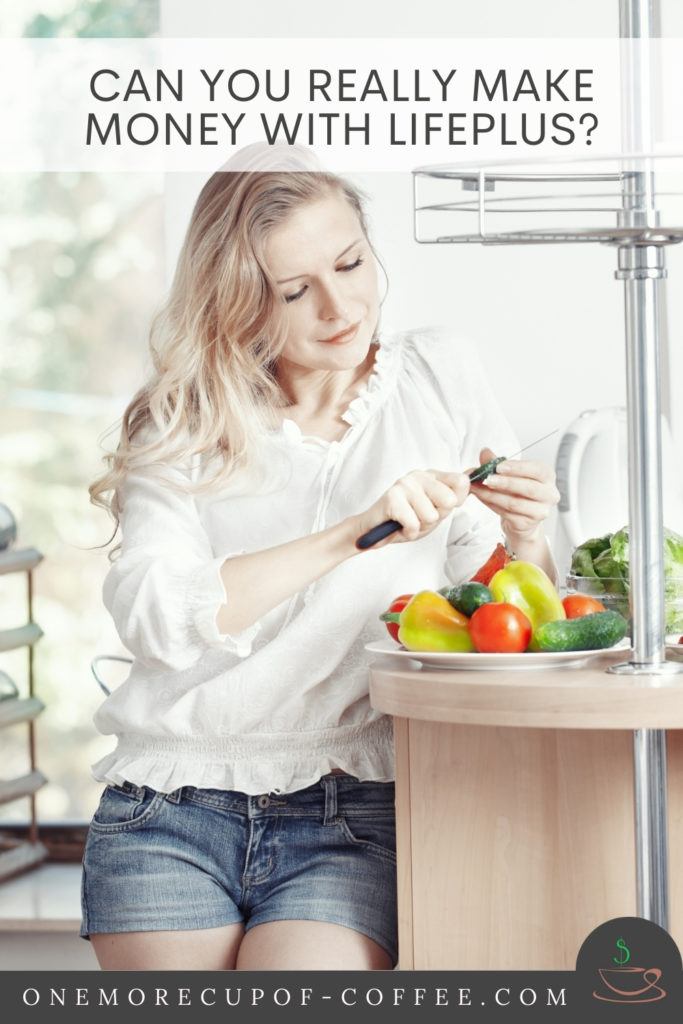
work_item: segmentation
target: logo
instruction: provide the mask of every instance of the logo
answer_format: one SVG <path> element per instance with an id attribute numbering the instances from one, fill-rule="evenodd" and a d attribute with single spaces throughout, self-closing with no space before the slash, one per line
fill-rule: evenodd
<path id="1" fill-rule="evenodd" d="M 663 928 L 648 920 L 637 917 L 623 917 L 610 920 L 598 926 L 583 942 L 577 958 L 578 1003 L 585 1008 L 608 1004 L 622 1005 L 661 1002 L 672 1008 L 680 1003 L 682 992 L 681 956 L 673 939 Z"/>
<path id="2" fill-rule="evenodd" d="M 599 1000 L 618 1003 L 649 1002 L 658 1001 L 666 996 L 666 990 L 657 984 L 662 976 L 662 970 L 657 967 L 626 966 L 631 958 L 631 951 L 622 937 L 618 937 L 615 942 L 619 954 L 612 957 L 612 962 L 619 966 L 611 967 L 599 967 L 597 971 L 602 983 L 601 991 L 593 990 L 593 997 Z"/>

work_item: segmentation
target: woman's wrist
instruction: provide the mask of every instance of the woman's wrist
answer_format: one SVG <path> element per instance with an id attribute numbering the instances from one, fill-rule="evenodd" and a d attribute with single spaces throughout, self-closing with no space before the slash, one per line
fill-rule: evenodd
<path id="1" fill-rule="evenodd" d="M 358 525 L 356 516 L 350 516 L 322 531 L 328 539 L 329 548 L 333 558 L 337 564 L 355 555 L 359 555 L 360 551 L 355 545 L 361 531 Z"/>
<path id="2" fill-rule="evenodd" d="M 507 550 L 518 560 L 534 563 L 544 570 L 557 588 L 559 584 L 559 574 L 548 539 L 541 527 L 531 535 L 516 535 L 510 531 L 503 531 L 505 537 Z"/>

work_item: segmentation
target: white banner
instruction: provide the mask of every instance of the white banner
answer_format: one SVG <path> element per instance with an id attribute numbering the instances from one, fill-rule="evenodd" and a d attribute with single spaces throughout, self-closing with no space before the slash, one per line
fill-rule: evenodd
<path id="1" fill-rule="evenodd" d="M 0 171 L 213 171 L 229 159 L 236 170 L 252 167 L 253 154 L 240 155 L 244 148 L 258 142 L 278 155 L 296 142 L 326 169 L 338 172 L 407 171 L 428 163 L 494 163 L 514 159 L 570 160 L 618 153 L 622 147 L 622 70 L 626 44 L 610 39 L 386 39 L 0 39 Z M 653 91 L 654 147 L 683 148 L 683 122 L 676 108 L 683 65 L 681 39 L 627 44 L 647 71 L 658 75 Z"/>

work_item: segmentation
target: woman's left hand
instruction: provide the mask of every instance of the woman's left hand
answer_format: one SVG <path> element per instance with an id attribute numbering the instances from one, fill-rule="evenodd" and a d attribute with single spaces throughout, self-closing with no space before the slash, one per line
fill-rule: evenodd
<path id="1" fill-rule="evenodd" d="M 552 468 L 541 462 L 515 459 L 500 463 L 495 472 L 484 481 L 471 483 L 471 493 L 500 516 L 502 530 L 513 550 L 516 543 L 533 542 L 543 536 L 543 522 L 549 515 L 552 508 L 559 502 L 561 495 L 555 484 L 555 474 Z M 491 449 L 485 448 L 480 451 L 480 465 L 496 457 Z"/>

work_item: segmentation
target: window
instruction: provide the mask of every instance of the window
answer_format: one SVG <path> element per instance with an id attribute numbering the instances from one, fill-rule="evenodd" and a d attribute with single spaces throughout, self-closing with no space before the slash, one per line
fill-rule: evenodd
<path id="1" fill-rule="evenodd" d="M 104 696 L 90 672 L 90 660 L 98 654 L 125 653 L 101 600 L 101 586 L 108 567 L 106 548 L 88 550 L 109 540 L 112 531 L 109 519 L 89 504 L 88 485 L 103 467 L 98 439 L 114 425 L 145 374 L 148 329 L 153 312 L 163 299 L 163 177 L 158 174 L 33 174 L 0 176 L 0 501 L 11 507 L 20 528 L 16 547 L 37 546 L 45 558 L 34 574 L 34 617 L 45 633 L 35 648 L 35 693 L 47 706 L 35 721 L 37 766 L 50 780 L 36 794 L 39 823 L 87 822 L 102 786 L 91 778 L 88 766 L 113 747 L 113 738 L 97 735 L 90 719 Z M 158 33 L 158 0 L 27 0 L 0 17 L 0 32 L 7 36 L 149 36 Z M 2 730 L 1 778 L 12 778 L 29 771 L 25 722 Z M 12 628 L 25 622 L 25 576 L 0 577 L 0 628 Z M 14 679 L 23 697 L 28 693 L 26 649 L 0 654 L 0 667 Z M 0 806 L 0 826 L 29 821 L 29 801 L 25 799 Z M 107 672 L 108 685 L 115 686 L 125 665 Z"/>

